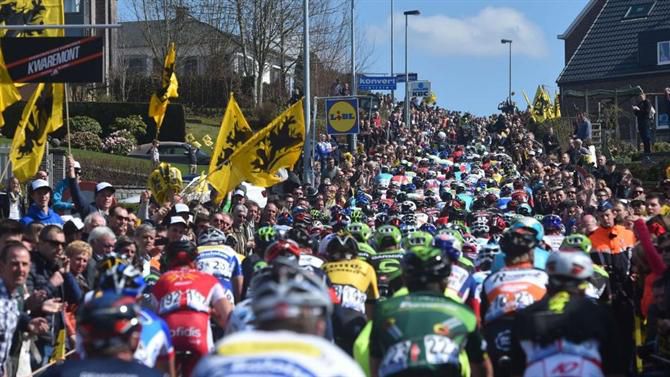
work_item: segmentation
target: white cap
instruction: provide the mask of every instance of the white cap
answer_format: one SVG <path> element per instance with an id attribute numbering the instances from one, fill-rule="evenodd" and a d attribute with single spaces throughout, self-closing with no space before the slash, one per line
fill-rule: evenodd
<path id="1" fill-rule="evenodd" d="M 73 165 L 74 169 L 81 169 L 81 166 L 79 162 L 77 161 L 75 161 Z"/>
<path id="2" fill-rule="evenodd" d="M 169 225 L 179 224 L 183 224 L 185 226 L 187 225 L 186 222 L 183 217 L 179 216 L 173 216 L 170 218 L 170 222 Z"/>
<path id="3" fill-rule="evenodd" d="M 245 196 L 245 192 L 243 190 L 239 189 L 238 189 L 234 191 L 233 196 L 243 196 L 243 197 Z"/>
<path id="4" fill-rule="evenodd" d="M 76 218 L 74 217 L 70 219 L 65 223 L 72 223 L 75 227 L 77 230 L 81 230 L 84 228 L 84 224 L 80 218 Z"/>
<path id="5" fill-rule="evenodd" d="M 49 188 L 50 191 L 51 189 L 51 188 L 49 184 L 46 180 L 38 179 L 31 181 L 31 190 L 34 191 L 44 187 Z"/>
<path id="6" fill-rule="evenodd" d="M 107 182 L 101 182 L 96 185 L 95 194 L 96 192 L 96 194 L 108 188 L 111 188 L 112 191 L 114 194 L 115 190 L 114 186 Z"/>
<path id="7" fill-rule="evenodd" d="M 189 207 L 186 205 L 182 203 L 176 203 L 174 209 L 175 207 L 175 213 L 189 213 L 190 211 Z"/>

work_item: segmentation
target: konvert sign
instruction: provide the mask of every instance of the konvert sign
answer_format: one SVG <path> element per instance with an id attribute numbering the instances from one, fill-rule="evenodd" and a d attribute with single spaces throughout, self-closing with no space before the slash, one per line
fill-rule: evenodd
<path id="1" fill-rule="evenodd" d="M 396 77 L 380 76 L 376 76 L 358 75 L 358 90 L 396 90 Z"/>

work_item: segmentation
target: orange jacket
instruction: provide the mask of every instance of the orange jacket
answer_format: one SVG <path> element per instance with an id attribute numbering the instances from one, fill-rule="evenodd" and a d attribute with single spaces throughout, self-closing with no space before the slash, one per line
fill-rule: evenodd
<path id="1" fill-rule="evenodd" d="M 589 237 L 592 243 L 592 248 L 593 252 L 601 252 L 614 254 L 618 254 L 625 250 L 634 246 L 636 242 L 636 238 L 633 232 L 620 225 L 616 225 L 611 228 L 598 227 Z"/>

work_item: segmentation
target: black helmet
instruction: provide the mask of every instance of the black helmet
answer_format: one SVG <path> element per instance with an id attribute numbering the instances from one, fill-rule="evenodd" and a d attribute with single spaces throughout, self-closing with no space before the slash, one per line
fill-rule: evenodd
<path id="1" fill-rule="evenodd" d="M 77 325 L 83 340 L 84 347 L 98 350 L 102 350 L 127 344 L 131 333 L 140 331 L 140 324 L 139 317 L 140 309 L 135 298 L 108 291 L 86 303 L 79 310 L 77 316 Z"/>
<path id="2" fill-rule="evenodd" d="M 165 248 L 164 253 L 164 261 L 161 262 L 162 269 L 165 261 L 165 268 L 169 269 L 174 267 L 187 265 L 195 260 L 197 256 L 197 250 L 195 244 L 189 241 L 180 240 L 168 243 Z"/>
<path id="3" fill-rule="evenodd" d="M 526 228 L 508 228 L 503 234 L 500 244 L 501 249 L 507 256 L 514 257 L 520 256 L 529 252 L 536 247 L 538 243 L 536 233 Z"/>
<path id="4" fill-rule="evenodd" d="M 405 279 L 409 282 L 424 284 L 431 282 L 437 282 L 442 281 L 450 275 L 451 271 L 451 261 L 449 257 L 445 252 L 438 248 L 421 246 L 413 247 L 404 255 L 402 263 Z"/>

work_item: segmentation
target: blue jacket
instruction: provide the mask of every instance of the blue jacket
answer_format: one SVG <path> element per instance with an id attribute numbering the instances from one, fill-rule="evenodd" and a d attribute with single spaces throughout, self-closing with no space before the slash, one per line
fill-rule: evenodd
<path id="1" fill-rule="evenodd" d="M 85 218 L 89 214 L 98 211 L 97 207 L 95 206 L 95 202 L 89 203 L 91 204 L 86 203 L 76 178 L 70 178 L 66 178 L 68 183 L 74 205 L 76 211 L 80 214 L 81 218 Z"/>
<path id="2" fill-rule="evenodd" d="M 48 209 L 48 213 L 46 214 L 34 204 L 31 204 L 26 214 L 20 221 L 23 226 L 27 226 L 33 222 L 37 222 L 45 225 L 56 225 L 63 226 L 64 222 L 58 214 L 50 208 Z"/>

